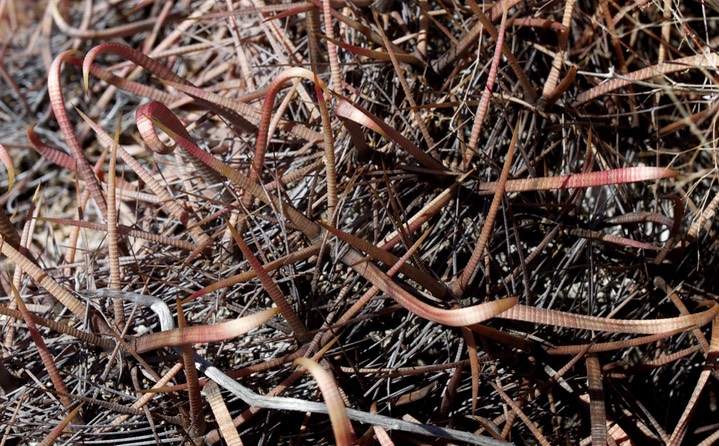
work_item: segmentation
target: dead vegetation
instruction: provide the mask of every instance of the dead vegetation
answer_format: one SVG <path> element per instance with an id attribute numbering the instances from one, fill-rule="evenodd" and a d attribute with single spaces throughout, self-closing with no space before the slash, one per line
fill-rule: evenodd
<path id="1" fill-rule="evenodd" d="M 719 351 L 716 208 L 719 203 L 717 179 L 717 7 L 714 2 L 502 1 L 497 2 L 317 0 L 266 4 L 259 0 L 93 1 L 24 2 L 0 0 L 0 161 L 0 227 L 3 346 L 0 373 L 0 444 L 507 444 L 712 444 L 718 436 L 716 361 Z"/>

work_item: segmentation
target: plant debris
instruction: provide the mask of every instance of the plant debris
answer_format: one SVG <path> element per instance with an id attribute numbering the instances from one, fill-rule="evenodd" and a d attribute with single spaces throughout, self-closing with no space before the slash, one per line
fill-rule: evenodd
<path id="1" fill-rule="evenodd" d="M 263 2 L 259 0 L 0 2 L 0 214 L 2 359 L 0 363 L 0 435 L 2 444 L 382 444 L 711 444 L 718 439 L 719 282 L 710 278 L 717 267 L 717 65 L 718 8 L 711 2 L 537 2 L 506 0 L 495 2 L 328 0 Z"/>

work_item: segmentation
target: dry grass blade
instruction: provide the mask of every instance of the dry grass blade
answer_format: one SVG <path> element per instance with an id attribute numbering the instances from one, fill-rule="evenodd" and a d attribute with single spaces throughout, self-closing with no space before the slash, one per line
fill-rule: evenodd
<path id="1" fill-rule="evenodd" d="M 145 335 L 135 339 L 131 344 L 138 353 L 142 353 L 160 348 L 188 345 L 199 343 L 207 343 L 218 342 L 240 336 L 262 325 L 279 312 L 279 308 L 276 307 L 234 320 L 210 325 L 197 325 L 173 329 Z"/>
<path id="2" fill-rule="evenodd" d="M 507 180 L 505 187 L 505 192 L 520 192 L 576 188 L 595 187 L 634 182 L 671 178 L 676 177 L 676 172 L 666 168 L 656 167 L 629 167 L 597 172 L 582 173 L 549 177 Z M 480 189 L 489 193 L 494 193 L 499 184 L 495 182 L 480 184 Z"/>
<path id="3" fill-rule="evenodd" d="M 204 385 L 204 391 L 210 404 L 211 408 L 216 420 L 221 434 L 225 442 L 229 446 L 242 446 L 243 443 L 235 427 L 219 388 L 215 382 L 210 380 Z"/>
<path id="4" fill-rule="evenodd" d="M 566 52 L 570 30 L 573 11 L 574 11 L 575 0 L 566 0 L 562 20 L 562 29 L 560 32 L 558 45 L 560 49 L 556 52 L 552 62 L 552 66 L 543 89 L 542 96 L 545 100 L 550 98 L 555 90 L 558 82 L 559 72 L 563 63 Z"/>
<path id="5" fill-rule="evenodd" d="M 11 282 L 12 291 L 16 302 L 33 340 L 38 350 L 39 355 L 42 361 L 55 389 L 60 393 L 59 397 L 68 414 L 72 413 L 72 400 L 67 396 L 69 392 L 52 355 L 49 351 L 40 332 L 35 324 L 32 316 L 17 290 Z"/>
<path id="6" fill-rule="evenodd" d="M 458 187 L 469 177 L 472 172 L 468 172 L 451 185 L 445 189 L 431 200 L 418 212 L 406 221 L 405 228 L 407 234 L 412 234 L 417 230 L 425 223 L 438 214 L 456 195 Z M 383 241 L 380 245 L 380 249 L 387 250 L 393 247 L 403 239 L 399 229 L 397 229 L 384 237 Z"/>
<path id="7" fill-rule="evenodd" d="M 118 153 L 125 163 L 132 168 L 135 173 L 139 176 L 162 201 L 163 205 L 167 208 L 168 212 L 184 224 L 189 224 L 191 221 L 187 213 L 167 191 L 165 187 L 156 180 L 154 176 L 127 152 L 122 146 L 117 146 Z M 110 147 L 115 144 L 113 138 L 109 135 L 98 125 L 88 117 L 82 113 L 80 113 L 83 118 L 90 126 L 104 144 Z M 209 240 L 206 234 L 198 229 L 190 227 L 190 232 L 198 243 L 201 245 L 207 244 Z"/>
<path id="8" fill-rule="evenodd" d="M 291 68 L 281 73 L 270 85 L 266 95 L 261 114 L 261 118 L 255 146 L 255 152 L 252 167 L 248 176 L 252 181 L 256 181 L 262 171 L 269 137 L 270 119 L 275 97 L 279 91 L 287 81 L 293 78 L 303 78 L 315 82 L 322 90 L 326 90 L 326 85 L 310 71 L 302 68 Z M 325 139 L 330 135 L 330 139 L 325 141 L 325 145 L 332 143 L 330 126 L 327 116 L 323 115 L 323 128 Z"/>
<path id="9" fill-rule="evenodd" d="M 499 385 L 493 382 L 489 382 L 516 415 L 521 419 L 530 430 L 540 444 L 544 446 L 549 446 L 550 444 L 546 438 L 537 427 L 535 423 L 533 423 L 521 409 L 512 398 L 509 397 Z"/>
<path id="10" fill-rule="evenodd" d="M 0 209 L 0 235 L 4 236 L 6 241 L 10 243 L 16 247 L 20 247 L 21 238 L 4 209 Z"/>
<path id="11" fill-rule="evenodd" d="M 110 268 L 110 289 L 119 290 L 121 286 L 120 279 L 120 271 L 117 224 L 118 224 L 118 216 L 116 200 L 116 163 L 117 153 L 122 122 L 122 116 L 120 117 L 117 124 L 114 141 L 110 155 L 107 184 L 108 188 L 107 199 L 107 224 L 108 246 L 108 253 Z M 117 299 L 113 299 L 114 324 L 119 330 L 125 325 L 124 308 L 121 300 Z"/>
<path id="12" fill-rule="evenodd" d="M 380 290 L 378 287 L 373 285 L 370 289 L 365 292 L 355 303 L 338 318 L 337 325 L 347 323 L 361 311 L 367 304 Z M 425 231 L 407 251 L 387 272 L 387 277 L 391 278 L 400 270 L 407 260 L 415 254 L 429 235 L 429 231 Z M 334 329 L 325 333 L 320 340 L 320 344 L 327 343 L 332 335 L 334 335 Z"/>
<path id="13" fill-rule="evenodd" d="M 321 37 L 327 40 L 331 43 L 340 47 L 345 50 L 361 56 L 383 61 L 392 61 L 389 52 L 372 50 L 345 43 L 325 35 L 321 35 Z M 401 53 L 395 54 L 395 58 L 400 62 L 406 63 L 417 64 L 422 63 L 416 57 L 408 54 Z"/>
<path id="14" fill-rule="evenodd" d="M 327 52 L 330 65 L 332 83 L 331 84 L 332 88 L 336 90 L 341 89 L 341 79 L 340 66 L 338 62 L 337 51 L 336 47 L 332 41 L 334 37 L 334 27 L 332 21 L 332 8 L 330 0 L 322 0 L 322 14 L 326 32 L 329 39 L 327 46 Z"/>
<path id="15" fill-rule="evenodd" d="M 553 310 L 527 306 L 519 304 L 511 307 L 496 317 L 507 319 L 570 328 L 618 333 L 647 334 L 653 334 L 669 332 L 675 330 L 689 330 L 696 326 L 703 326 L 713 319 L 719 312 L 719 305 L 709 302 L 709 308 L 701 312 L 672 318 L 652 320 L 648 319 L 642 320 L 620 320 L 573 314 Z"/>
<path id="16" fill-rule="evenodd" d="M 83 84 L 86 92 L 89 87 L 89 76 L 94 60 L 101 54 L 109 53 L 124 57 L 141 66 L 155 75 L 162 79 L 184 84 L 188 83 L 185 79 L 174 74 L 171 70 L 145 54 L 132 48 L 122 44 L 114 42 L 108 42 L 96 46 L 86 54 L 83 60 Z"/>
<path id="17" fill-rule="evenodd" d="M 250 265 L 252 269 L 260 280 L 275 304 L 283 316 L 287 321 L 295 336 L 301 342 L 307 342 L 310 338 L 307 333 L 307 329 L 289 303 L 277 285 L 272 279 L 255 256 L 251 249 L 237 232 L 232 225 L 228 225 L 228 229 L 232 232 L 232 236 Z"/>
<path id="18" fill-rule="evenodd" d="M 498 17 L 504 17 L 506 11 L 510 10 L 518 0 L 504 0 L 496 3 L 488 17 L 481 9 L 474 0 L 469 0 L 469 5 L 472 10 L 477 16 L 479 20 L 478 27 L 480 33 L 483 27 L 497 43 L 500 39 L 499 34 L 492 23 L 493 18 Z M 508 61 L 511 68 L 517 77 L 526 97 L 526 99 L 531 105 L 537 101 L 537 94 L 527 75 L 514 55 L 506 45 L 497 45 L 501 50 Z M 469 44 L 473 44 L 471 34 L 466 35 Z"/>
<path id="19" fill-rule="evenodd" d="M 595 355 L 590 355 L 585 358 L 585 363 L 587 371 L 588 381 L 587 385 L 588 389 L 590 404 L 590 414 L 592 422 L 591 437 L 593 446 L 603 446 L 607 444 L 607 429 L 606 422 L 607 418 L 602 380 L 601 366 L 598 359 Z"/>
<path id="20" fill-rule="evenodd" d="M 335 115 L 342 119 L 352 121 L 358 124 L 365 126 L 398 144 L 426 168 L 440 173 L 447 170 L 444 166 L 400 133 L 358 104 L 349 102 L 344 100 L 340 100 L 335 110 Z"/>
<path id="21" fill-rule="evenodd" d="M 337 205 L 338 199 L 335 146 L 335 139 L 333 133 L 331 120 L 325 95 L 326 88 L 322 88 L 323 84 L 315 73 L 313 80 L 314 84 L 322 121 L 324 153 L 323 161 L 326 168 L 325 173 L 327 185 L 327 213 L 330 222 L 334 223 L 337 216 L 338 210 Z M 337 77 L 337 81 L 339 81 L 339 75 L 335 67 L 332 72 L 333 78 Z M 330 58 L 334 57 L 334 62 L 336 65 L 336 54 L 330 51 Z M 325 4 L 328 5 L 327 0 L 325 0 Z M 328 13 L 325 17 L 329 17 Z"/>
<path id="22" fill-rule="evenodd" d="M 494 192 L 494 196 L 477 244 L 472 252 L 472 254 L 460 277 L 452 283 L 453 290 L 457 296 L 463 295 L 469 284 L 476 274 L 480 260 L 483 255 L 489 239 L 506 187 L 510 169 L 512 164 L 519 131 L 519 122 L 517 122 L 508 151 L 505 157 L 504 163 L 497 186 Z"/>
<path id="23" fill-rule="evenodd" d="M 564 345 L 548 348 L 547 353 L 551 355 L 562 355 L 569 354 L 573 355 L 581 352 L 596 353 L 629 348 L 656 342 L 674 335 L 684 332 L 685 328 L 678 328 L 678 329 L 666 332 L 620 341 L 598 342 L 593 342 L 588 344 Z"/>
<path id="24" fill-rule="evenodd" d="M 166 103 L 172 103 L 179 99 L 178 97 L 164 91 L 151 87 L 147 85 L 114 75 L 107 71 L 93 64 L 89 66 L 89 73 L 113 86 L 140 96 Z M 65 61 L 82 69 L 84 65 L 83 59 L 70 57 Z"/>
<path id="25" fill-rule="evenodd" d="M 142 128 L 141 134 L 146 138 L 146 142 L 155 150 L 165 151 L 170 149 L 163 144 L 158 146 L 155 142 L 159 142 L 154 129 L 150 124 L 162 126 L 164 131 L 175 138 L 175 142 L 193 157 L 236 184 L 244 190 L 265 203 L 272 204 L 278 209 L 284 212 L 290 221 L 299 226 L 308 237 L 314 240 L 319 236 L 319 227 L 290 205 L 282 205 L 277 198 L 266 194 L 262 187 L 228 165 L 200 149 L 195 143 L 175 115 L 164 105 L 156 102 L 150 102 L 139 107 L 136 111 L 136 117 L 138 121 L 138 126 Z M 152 122 L 147 120 L 153 118 Z"/>
<path id="26" fill-rule="evenodd" d="M 61 70 L 65 60 L 77 54 L 75 51 L 66 51 L 57 56 L 53 62 L 49 70 L 48 85 L 48 91 L 53 112 L 74 160 L 76 164 L 78 173 L 86 183 L 90 194 L 99 208 L 102 215 L 106 217 L 107 211 L 107 206 L 105 198 L 101 190 L 98 180 L 89 163 L 85 154 L 81 148 L 76 136 L 75 131 L 65 108 L 66 104 L 62 91 L 61 80 Z"/>
<path id="27" fill-rule="evenodd" d="M 351 265 L 353 269 L 361 274 L 375 286 L 390 296 L 404 308 L 422 318 L 449 326 L 458 327 L 475 324 L 499 315 L 516 305 L 519 300 L 515 297 L 509 297 L 498 300 L 459 309 L 442 309 L 426 304 L 410 294 L 398 285 L 384 273 L 371 263 L 365 263 L 363 258 L 355 251 L 351 251 L 342 259 Z"/>
<path id="28" fill-rule="evenodd" d="M 365 252 L 372 257 L 375 261 L 379 261 L 390 267 L 396 266 L 400 259 L 385 250 L 365 241 L 365 240 L 347 233 L 324 223 L 319 223 L 322 227 L 330 232 L 341 240 L 349 244 L 358 250 Z M 409 264 L 405 263 L 399 268 L 399 272 L 403 273 L 409 278 L 415 281 L 428 290 L 436 297 L 443 298 L 448 294 L 447 286 L 426 275 L 426 273 Z"/>
<path id="29" fill-rule="evenodd" d="M 462 167 L 466 169 L 478 149 L 477 144 L 488 108 L 492 90 L 495 82 L 504 43 L 504 37 L 507 19 L 507 9 L 503 7 L 502 18 L 496 41 L 496 45 L 489 74 L 478 106 L 471 132 L 470 138 L 464 154 Z M 511 145 L 512 148 L 516 142 L 516 137 L 514 137 L 515 141 Z"/>
<path id="30" fill-rule="evenodd" d="M 420 435 L 425 435 L 484 446 L 506 446 L 510 443 L 503 441 L 497 441 L 470 433 L 448 428 L 444 428 L 432 425 L 409 422 L 347 408 L 346 410 L 347 418 L 366 424 L 381 426 L 390 429 L 408 432 Z M 293 398 L 286 398 L 274 396 L 265 396 L 256 394 L 228 377 L 214 367 L 210 367 L 205 370 L 206 375 L 219 383 L 228 390 L 250 405 L 260 408 L 321 413 L 329 413 L 328 407 L 322 403 L 316 403 Z"/>
<path id="31" fill-rule="evenodd" d="M 256 270 L 251 270 L 231 276 L 207 286 L 190 295 L 186 300 L 191 300 L 216 291 L 241 283 L 249 281 L 257 276 Z M 320 248 L 319 244 L 313 244 L 313 245 L 262 266 L 263 269 L 268 273 L 281 267 L 310 257 L 317 254 Z"/>
<path id="32" fill-rule="evenodd" d="M 134 409 L 140 409 L 150 402 L 158 393 L 153 392 L 153 390 L 157 390 L 162 388 L 180 372 L 183 368 L 183 364 L 178 363 L 169 370 L 167 372 L 163 377 L 154 384 L 150 391 L 141 396 L 138 400 L 133 403 L 131 407 Z M 112 420 L 111 425 L 120 425 L 126 421 L 129 417 L 129 415 L 122 415 Z"/>
<path id="33" fill-rule="evenodd" d="M 55 331 L 75 338 L 82 341 L 98 347 L 104 350 L 111 350 L 115 343 L 110 339 L 103 338 L 92 333 L 86 332 L 66 324 L 54 321 L 32 313 L 29 314 L 34 324 L 43 326 Z M 18 310 L 10 308 L 0 305 L 0 314 L 16 319 L 23 319 L 22 313 Z"/>
<path id="34" fill-rule="evenodd" d="M 158 234 L 133 229 L 119 224 L 116 228 L 118 234 L 142 239 L 165 245 L 176 247 L 183 250 L 190 251 L 196 251 L 199 247 L 197 244 Z M 75 226 L 105 232 L 109 231 L 106 224 L 97 223 L 78 220 L 53 218 L 45 217 L 41 217 L 37 220 L 44 221 L 56 224 L 71 226 Z"/>
<path id="35" fill-rule="evenodd" d="M 309 358 L 297 358 L 294 363 L 304 368 L 313 375 L 318 385 L 327 406 L 330 419 L 333 428 L 336 444 L 342 446 L 351 446 L 354 442 L 354 436 L 352 427 L 347 416 L 344 404 L 334 380 L 331 375 L 318 364 Z"/>
<path id="36" fill-rule="evenodd" d="M 571 229 L 569 233 L 576 236 L 588 239 L 598 240 L 604 242 L 611 243 L 619 245 L 638 249 L 658 251 L 662 248 L 648 243 L 641 242 L 610 234 L 605 233 L 601 231 L 595 231 L 576 228 L 578 229 Z"/>
<path id="37" fill-rule="evenodd" d="M 9 154 L 6 147 L 2 144 L 0 144 L 0 159 L 5 167 L 7 172 L 8 178 L 8 190 L 12 189 L 15 179 L 15 171 L 12 159 Z"/>
<path id="38" fill-rule="evenodd" d="M 72 421 L 80 412 L 84 404 L 85 403 L 80 403 L 69 413 L 68 413 L 60 423 L 52 429 L 52 430 L 37 446 L 50 446 L 56 443 L 56 442 L 68 426 Z"/>
<path id="39" fill-rule="evenodd" d="M 467 353 L 469 357 L 469 361 L 472 378 L 471 384 L 472 388 L 472 414 L 474 414 L 476 410 L 479 392 L 479 382 L 480 376 L 479 363 L 477 351 L 477 346 L 474 339 L 474 335 L 470 329 L 466 327 L 461 328 L 463 337 L 467 346 Z"/>
<path id="40" fill-rule="evenodd" d="M 398 79 L 407 99 L 413 110 L 417 110 L 417 104 L 417 103 L 409 86 L 400 66 L 391 44 L 381 24 L 376 10 L 372 8 L 372 14 L 377 25 L 377 28 L 382 39 L 387 52 L 389 56 Z M 435 145 L 425 122 L 425 117 L 421 116 L 419 112 L 417 111 L 414 114 L 414 120 L 419 128 L 426 144 L 431 148 Z"/>
<path id="41" fill-rule="evenodd" d="M 204 433 L 205 429 L 205 421 L 198 377 L 198 372 L 195 366 L 193 343 L 182 343 L 180 347 L 187 385 L 189 408 L 189 422 L 188 431 L 193 438 L 201 437 Z M 179 300 L 176 301 L 177 308 L 178 330 L 183 330 L 188 328 L 183 309 Z"/>
<path id="42" fill-rule="evenodd" d="M 383 429 L 377 426 L 373 426 L 373 430 L 376 437 L 381 446 L 395 446 L 385 429 Z M 377 413 L 377 406 L 376 402 L 373 402 L 371 408 L 372 413 Z"/>
<path id="43" fill-rule="evenodd" d="M 0 251 L 9 259 L 36 281 L 36 283 L 47 291 L 59 301 L 69 310 L 79 318 L 85 318 L 85 306 L 67 290 L 61 286 L 54 280 L 34 262 L 13 248 L 10 243 L 6 243 L 6 237 L 0 234 Z"/>
<path id="44" fill-rule="evenodd" d="M 690 418 L 697 408 L 697 403 L 702 392 L 711 374 L 716 366 L 719 355 L 719 318 L 714 318 L 712 326 L 712 333 L 706 360 L 708 365 L 702 371 L 698 379 L 694 389 L 678 422 L 669 440 L 669 445 L 680 445 L 685 437 Z"/>
<path id="45" fill-rule="evenodd" d="M 696 238 L 704 228 L 707 222 L 713 220 L 716 214 L 717 209 L 719 206 L 719 193 L 717 193 L 711 201 L 703 210 L 700 215 L 696 218 L 689 229 L 687 234 L 691 238 Z"/>
<path id="46" fill-rule="evenodd" d="M 647 67 L 627 74 L 618 78 L 612 79 L 578 95 L 574 103 L 575 107 L 581 105 L 636 82 L 643 81 L 654 77 L 673 73 L 693 68 L 715 70 L 719 64 L 719 54 L 709 52 L 706 54 L 702 54 L 676 59 L 671 62 L 666 62 Z"/>
<path id="47" fill-rule="evenodd" d="M 35 125 L 31 125 L 27 131 L 28 138 L 31 143 L 33 148 L 42 156 L 57 165 L 71 171 L 76 171 L 76 166 L 72 157 L 61 151 L 53 148 L 46 144 L 38 138 L 34 131 Z"/>

